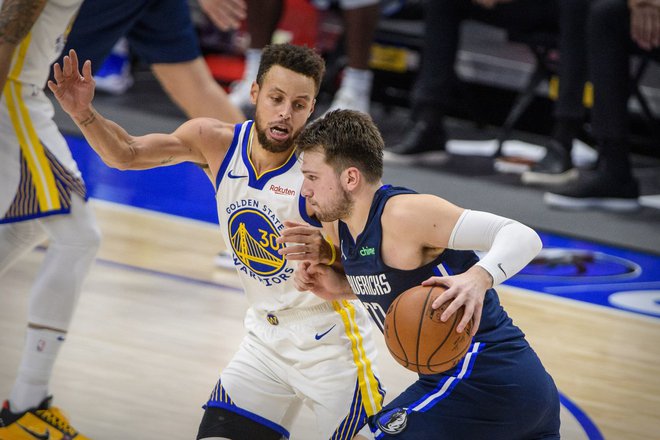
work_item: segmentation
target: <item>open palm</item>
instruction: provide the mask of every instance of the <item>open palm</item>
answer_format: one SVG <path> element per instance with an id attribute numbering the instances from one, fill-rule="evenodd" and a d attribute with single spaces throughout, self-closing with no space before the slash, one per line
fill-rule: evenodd
<path id="1" fill-rule="evenodd" d="M 60 104 L 64 111 L 73 116 L 74 115 L 88 110 L 94 96 L 95 83 L 91 71 L 91 61 L 87 60 L 84 64 L 82 70 L 82 75 L 79 69 L 78 58 L 75 50 L 70 50 L 69 54 L 63 58 L 63 67 L 56 62 L 53 67 L 55 82 L 48 80 L 48 86 Z"/>

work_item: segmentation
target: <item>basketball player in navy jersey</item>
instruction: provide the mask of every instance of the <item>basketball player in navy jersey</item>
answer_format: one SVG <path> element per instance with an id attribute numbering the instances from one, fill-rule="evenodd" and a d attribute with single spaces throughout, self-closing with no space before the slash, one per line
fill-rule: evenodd
<path id="1" fill-rule="evenodd" d="M 338 240 L 343 269 L 302 261 L 295 276 L 299 288 L 312 291 L 325 299 L 360 298 L 382 330 L 386 311 L 397 295 L 418 284 L 447 286 L 447 290 L 433 303 L 434 309 L 453 299 L 441 317 L 445 321 L 462 305 L 466 309 L 458 328 L 460 333 L 473 318 L 477 329 L 467 353 L 457 366 L 441 374 L 422 376 L 369 421 L 376 438 L 411 439 L 477 439 L 500 440 L 559 439 L 559 391 L 521 332 L 506 314 L 493 287 L 519 272 L 541 249 L 540 239 L 533 230 L 515 221 L 488 213 L 463 209 L 433 195 L 419 194 L 411 190 L 382 184 L 383 139 L 369 116 L 354 111 L 342 110 L 330 113 L 309 125 L 296 140 L 298 152 L 302 153 L 303 193 L 318 219 L 324 222 L 338 221 Z M 302 228 L 295 226 L 282 233 L 281 242 L 296 242 Z M 307 258 L 299 246 L 293 245 L 281 251 L 290 258 L 300 260 Z M 487 251 L 480 261 L 472 250 Z"/>
<path id="2" fill-rule="evenodd" d="M 49 87 L 64 110 L 70 115 L 92 147 L 108 165 L 121 169 L 143 169 L 188 162 L 203 165 L 215 186 L 219 220 L 227 248 L 233 250 L 234 263 L 250 304 L 245 319 L 247 334 L 237 352 L 222 372 L 208 402 L 197 439 L 274 440 L 288 437 L 296 415 L 302 404 L 307 404 L 316 416 L 316 431 L 303 434 L 304 439 L 340 439 L 363 438 L 358 432 L 371 436 L 366 419 L 381 410 L 383 395 L 373 364 L 375 354 L 368 314 L 361 305 L 348 301 L 325 301 L 310 293 L 297 291 L 293 277 L 296 265 L 280 256 L 277 239 L 286 219 L 317 224 L 308 214 L 300 189 L 303 179 L 293 142 L 312 113 L 325 68 L 323 60 L 309 48 L 287 45 L 272 45 L 264 50 L 256 82 L 252 84 L 251 97 L 256 106 L 256 120 L 235 125 L 208 118 L 190 119 L 172 133 L 132 136 L 115 123 L 105 119 L 92 106 L 94 87 L 90 61 L 86 61 L 80 73 L 76 54 L 73 50 L 64 58 L 63 65 L 54 64 L 55 83 L 49 81 Z"/>

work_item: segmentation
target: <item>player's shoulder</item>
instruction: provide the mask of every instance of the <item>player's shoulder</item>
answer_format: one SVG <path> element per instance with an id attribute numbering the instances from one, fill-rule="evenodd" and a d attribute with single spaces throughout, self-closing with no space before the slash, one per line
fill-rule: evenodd
<path id="1" fill-rule="evenodd" d="M 232 141 L 234 134 L 234 124 L 223 122 L 213 118 L 201 117 L 188 120 L 177 129 L 176 133 L 179 137 L 190 140 L 196 143 L 201 142 L 202 145 L 206 144 L 213 145 L 223 144 L 228 146 Z"/>
<path id="2" fill-rule="evenodd" d="M 438 200 L 443 200 L 436 196 L 427 194 L 411 193 L 405 193 L 393 196 L 388 200 L 384 209 L 384 215 L 398 217 L 396 218 L 414 217 L 419 215 L 419 211 L 426 207 L 430 203 L 437 203 Z"/>

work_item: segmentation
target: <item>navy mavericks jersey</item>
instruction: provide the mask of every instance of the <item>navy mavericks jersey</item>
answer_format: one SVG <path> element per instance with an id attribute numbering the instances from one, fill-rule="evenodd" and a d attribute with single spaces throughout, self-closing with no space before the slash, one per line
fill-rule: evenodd
<path id="1" fill-rule="evenodd" d="M 462 251 L 447 249 L 431 262 L 414 270 L 402 270 L 391 268 L 384 263 L 381 254 L 382 225 L 380 219 L 387 201 L 392 197 L 402 194 L 416 194 L 410 189 L 384 185 L 375 194 L 367 221 L 365 230 L 358 236 L 357 242 L 352 237 L 346 224 L 339 221 L 339 231 L 341 256 L 345 272 L 355 294 L 364 304 L 379 328 L 383 331 L 385 316 L 390 305 L 398 295 L 432 276 L 452 275 L 465 272 L 479 260 L 474 251 Z M 492 342 L 508 340 L 525 336 L 521 330 L 516 327 L 501 306 L 497 294 L 493 288 L 486 292 L 480 327 L 474 338 L 474 342 Z"/>

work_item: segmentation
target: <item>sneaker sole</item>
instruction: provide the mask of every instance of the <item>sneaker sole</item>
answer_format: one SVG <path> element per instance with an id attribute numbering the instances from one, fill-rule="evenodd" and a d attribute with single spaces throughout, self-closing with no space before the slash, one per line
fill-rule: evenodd
<path id="1" fill-rule="evenodd" d="M 493 164 L 494 170 L 501 173 L 510 174 L 521 174 L 529 170 L 535 162 L 531 160 L 525 158 L 513 156 L 507 156 L 505 157 L 500 157 L 496 158 Z"/>
<path id="2" fill-rule="evenodd" d="M 562 173 L 554 174 L 530 171 L 524 172 L 521 176 L 521 182 L 526 185 L 564 185 L 575 181 L 579 175 L 579 170 L 572 168 Z"/>
<path id="3" fill-rule="evenodd" d="M 383 161 L 389 163 L 407 165 L 415 164 L 432 163 L 437 164 L 446 162 L 449 158 L 449 155 L 444 151 L 436 151 L 414 154 L 397 154 L 385 150 L 383 153 Z"/>
<path id="4" fill-rule="evenodd" d="M 641 208 L 638 200 L 634 199 L 600 198 L 574 198 L 552 193 L 544 193 L 544 203 L 548 206 L 570 210 L 582 210 L 594 208 L 617 212 L 628 212 L 635 211 Z"/>

